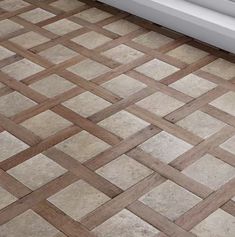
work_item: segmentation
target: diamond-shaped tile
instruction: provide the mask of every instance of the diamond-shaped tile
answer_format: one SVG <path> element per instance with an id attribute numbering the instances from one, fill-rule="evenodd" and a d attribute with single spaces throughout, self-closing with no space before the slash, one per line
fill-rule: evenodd
<path id="1" fill-rule="evenodd" d="M 0 37 L 5 37 L 10 34 L 21 29 L 23 29 L 23 25 L 22 27 L 21 25 L 14 22 L 8 19 L 5 19 L 0 21 Z"/>
<path id="2" fill-rule="evenodd" d="M 158 230 L 129 211 L 125 209 L 120 212 L 109 219 L 93 230 L 94 234 L 98 237 L 106 237 L 110 236 L 115 237 L 156 237 L 159 232 Z"/>
<path id="3" fill-rule="evenodd" d="M 193 233 L 199 237 L 234 237 L 235 229 L 235 217 L 226 212 L 221 209 L 219 209 L 214 212 L 192 229 L 192 233 Z"/>
<path id="4" fill-rule="evenodd" d="M 81 162 L 84 162 L 99 154 L 110 147 L 108 144 L 96 137 L 89 133 L 85 131 L 83 131 L 75 135 L 56 145 L 57 148 L 66 153 L 77 160 Z"/>
<path id="5" fill-rule="evenodd" d="M 112 104 L 108 102 L 100 97 L 97 96 L 92 93 L 87 91 L 77 96 L 72 98 L 62 104 L 65 106 L 84 117 L 88 117 L 104 109 L 110 105 Z"/>
<path id="6" fill-rule="evenodd" d="M 230 152 L 231 153 L 235 154 L 235 136 L 232 137 L 226 141 L 222 144 L 221 143 L 220 147 Z"/>
<path id="7" fill-rule="evenodd" d="M 157 92 L 153 94 L 138 102 L 137 105 L 144 108 L 157 115 L 162 117 L 170 113 L 184 105 L 184 103 L 179 101 L 176 99 L 161 92 Z M 164 104 L 163 102 L 164 100 Z"/>
<path id="8" fill-rule="evenodd" d="M 4 0 L 0 2 L 0 8 L 4 9 L 6 11 L 15 11 L 28 6 L 30 5 L 26 2 L 21 0 Z"/>
<path id="9" fill-rule="evenodd" d="M 64 11 L 68 11 L 75 10 L 75 9 L 85 5 L 85 4 L 77 0 L 59 0 L 54 2 L 50 5 Z"/>
<path id="10" fill-rule="evenodd" d="M 17 114 L 34 106 L 36 103 L 28 98 L 19 93 L 15 91 L 11 93 L 0 97 L 0 113 L 8 117 L 10 117 Z"/>
<path id="11" fill-rule="evenodd" d="M 124 74 L 123 74 L 119 76 L 102 84 L 102 88 L 103 87 L 111 91 L 121 97 L 125 98 L 137 92 L 146 87 L 146 85 L 145 84 L 134 79 Z"/>
<path id="12" fill-rule="evenodd" d="M 185 118 L 176 123 L 178 124 L 178 125 L 195 134 L 205 139 L 217 132 L 225 126 L 226 124 L 219 120 L 207 114 L 200 111 L 196 111 Z"/>
<path id="13" fill-rule="evenodd" d="M 2 60 L 12 56 L 16 54 L 15 53 L 1 46 L 0 47 L 0 60 Z"/>
<path id="14" fill-rule="evenodd" d="M 103 27 L 104 28 L 110 31 L 122 36 L 132 32 L 139 29 L 140 27 L 137 25 L 130 22 L 126 20 L 120 19 L 122 20 L 119 20 L 115 22 L 109 24 Z"/>
<path id="15" fill-rule="evenodd" d="M 178 71 L 178 68 L 175 67 L 159 60 L 158 59 L 154 59 L 154 60 L 148 62 L 136 68 L 135 70 L 143 74 L 156 80 L 160 80 L 172 74 L 177 71 Z"/>
<path id="16" fill-rule="evenodd" d="M 55 162 L 51 160 L 47 157 L 42 154 L 39 154 L 30 159 L 7 171 L 7 172 L 22 183 L 28 187 L 33 190 L 35 190 L 66 172 L 66 170 Z"/>
<path id="17" fill-rule="evenodd" d="M 94 7 L 89 9 L 88 9 L 77 14 L 75 16 L 87 21 L 91 23 L 96 23 L 105 19 L 108 19 L 106 18 L 113 16 L 110 13 L 103 11 Z"/>
<path id="18" fill-rule="evenodd" d="M 20 124 L 30 130 L 34 133 L 42 138 L 45 138 L 58 132 L 71 125 L 72 125 L 72 123 L 53 112 L 49 110 L 47 110 L 27 120 Z"/>
<path id="19" fill-rule="evenodd" d="M 67 34 L 71 32 L 79 29 L 83 27 L 82 26 L 71 21 L 66 19 L 62 19 L 47 25 L 43 27 L 45 29 L 53 33 L 61 36 Z"/>
<path id="20" fill-rule="evenodd" d="M 28 210 L 22 214 L 17 216 L 5 224 L 3 224 L 0 228 L 1 235 L 5 237 L 55 237 L 58 232 L 59 234 L 59 231 L 40 216 L 31 210 Z"/>
<path id="21" fill-rule="evenodd" d="M 189 150 L 189 149 L 193 147 L 191 145 L 176 137 L 168 133 L 163 131 L 149 139 L 147 141 L 140 145 L 140 149 L 141 147 L 145 152 L 149 153 L 158 159 L 166 163 L 168 163 L 172 161 L 185 152 Z"/>
<path id="22" fill-rule="evenodd" d="M 96 172 L 103 177 L 111 182 L 124 190 L 130 187 L 149 175 L 153 172 L 153 171 L 146 167 L 129 157 L 125 155 L 123 155 L 118 158 L 104 166 L 98 169 Z"/>
<path id="23" fill-rule="evenodd" d="M 108 50 L 101 54 L 113 60 L 123 64 L 132 62 L 133 61 L 144 55 L 144 54 L 134 49 L 122 44 L 118 46 Z"/>
<path id="24" fill-rule="evenodd" d="M 96 32 L 92 31 L 76 37 L 72 39 L 72 41 L 89 49 L 95 49 L 95 48 L 104 44 L 110 41 L 112 39 Z"/>
<path id="25" fill-rule="evenodd" d="M 148 193 L 141 197 L 140 200 L 141 201 L 148 206 L 173 221 L 174 221 L 179 217 L 190 209 L 198 203 L 201 199 L 192 193 L 188 191 L 180 186 L 176 184 L 171 181 L 167 180 L 167 181 L 160 185 L 155 188 Z"/>
<path id="26" fill-rule="evenodd" d="M 160 47 L 164 45 L 173 41 L 174 40 L 166 36 L 156 32 L 150 31 L 152 32 L 149 32 L 140 36 L 139 36 L 133 40 L 133 41 L 143 45 L 150 48 L 155 49 Z"/>
<path id="27" fill-rule="evenodd" d="M 106 66 L 92 60 L 88 59 L 86 60 L 85 60 L 80 63 L 74 65 L 66 69 L 69 71 L 88 80 L 90 80 L 108 72 L 111 70 L 110 68 Z"/>
<path id="28" fill-rule="evenodd" d="M 15 197 L 7 191 L 1 187 L 0 188 L 0 210 L 4 208 L 17 200 L 17 198 Z"/>
<path id="29" fill-rule="evenodd" d="M 130 136 L 144 128 L 150 124 L 141 119 L 125 111 L 121 111 L 107 118 L 100 122 L 99 123 L 100 126 L 117 135 L 123 138 L 126 138 Z"/>
<path id="30" fill-rule="evenodd" d="M 60 209 L 75 220 L 78 221 L 84 216 L 91 212 L 109 200 L 109 197 L 104 194 L 90 185 L 84 181 L 83 180 L 79 180 L 52 196 L 48 199 L 49 201 Z"/>
<path id="31" fill-rule="evenodd" d="M 33 75 L 44 70 L 44 68 L 24 58 L 24 59 L 8 65 L 2 68 L 1 70 L 5 73 L 17 80 L 21 80 L 28 77 Z"/>

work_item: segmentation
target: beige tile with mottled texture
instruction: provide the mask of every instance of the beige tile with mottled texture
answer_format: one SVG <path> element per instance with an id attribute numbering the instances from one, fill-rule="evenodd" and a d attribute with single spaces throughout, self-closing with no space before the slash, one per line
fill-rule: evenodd
<path id="1" fill-rule="evenodd" d="M 64 11 L 69 11 L 74 10 L 85 5 L 84 3 L 77 0 L 60 0 L 56 1 L 50 4 L 52 6 Z"/>
<path id="2" fill-rule="evenodd" d="M 0 21 L 0 36 L 1 38 L 5 37 L 10 34 L 24 28 L 23 26 L 8 19 L 5 19 Z"/>
<path id="3" fill-rule="evenodd" d="M 4 0 L 0 2 L 0 8 L 4 9 L 6 11 L 10 11 L 8 12 L 15 11 L 16 11 L 22 8 L 29 6 L 30 4 L 25 1 L 21 0 Z"/>
<path id="4" fill-rule="evenodd" d="M 17 198 L 15 197 L 7 191 L 0 186 L 0 210 L 4 208 L 17 200 Z"/>
<path id="5" fill-rule="evenodd" d="M 15 53 L 2 46 L 0 46 L 0 60 L 2 60 L 10 57 L 14 55 L 15 55 Z"/>
<path id="6" fill-rule="evenodd" d="M 222 144 L 219 146 L 224 149 L 226 149 L 224 150 L 231 152 L 229 153 L 235 154 L 235 136 L 232 137 L 227 140 Z"/>

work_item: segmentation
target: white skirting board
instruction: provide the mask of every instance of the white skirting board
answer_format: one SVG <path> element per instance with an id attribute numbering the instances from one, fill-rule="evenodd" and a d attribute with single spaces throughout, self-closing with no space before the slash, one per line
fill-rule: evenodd
<path id="1" fill-rule="evenodd" d="M 159 24 L 192 37 L 228 51 L 235 53 L 235 18 L 195 4 L 193 3 L 182 0 L 99 0 L 99 1 L 110 5 Z"/>

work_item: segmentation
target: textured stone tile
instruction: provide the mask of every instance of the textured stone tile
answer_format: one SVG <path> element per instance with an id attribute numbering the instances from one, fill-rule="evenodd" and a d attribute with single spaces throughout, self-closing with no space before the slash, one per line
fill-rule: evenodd
<path id="1" fill-rule="evenodd" d="M 235 64 L 220 58 L 213 62 L 202 68 L 202 70 L 210 73 L 223 78 L 227 80 L 232 79 L 234 76 L 235 78 Z"/>
<path id="2" fill-rule="evenodd" d="M 0 60 L 2 60 L 10 57 L 14 55 L 15 55 L 15 53 L 1 46 L 0 47 Z"/>
<path id="3" fill-rule="evenodd" d="M 58 177 L 67 171 L 67 170 L 62 167 L 55 162 L 51 160 L 47 157 L 42 154 L 39 154 L 30 159 L 7 171 L 9 174 L 15 178 L 28 187 L 33 190 L 35 190 L 42 186 Z"/>
<path id="4" fill-rule="evenodd" d="M 107 164 L 96 171 L 97 173 L 117 186 L 125 190 L 151 174 L 153 171 L 129 157 L 125 155 L 123 155 L 118 158 Z"/>
<path id="5" fill-rule="evenodd" d="M 94 234 L 98 237 L 106 237 L 110 236 L 115 237 L 121 237 L 119 236 L 126 237 L 156 237 L 159 232 L 158 230 L 129 211 L 125 209 L 115 215 L 93 230 Z"/>
<path id="6" fill-rule="evenodd" d="M 214 190 L 218 189 L 224 184 L 230 180 L 235 177 L 235 168 L 216 158 L 208 154 L 207 154 L 185 169 L 182 173 L 183 173 L 193 179 L 209 187 Z"/>
<path id="7" fill-rule="evenodd" d="M 85 131 L 83 131 L 75 135 L 56 145 L 56 149 L 57 148 L 69 155 L 77 160 L 81 162 L 84 162 L 99 154 L 110 147 L 108 144 L 96 137 L 89 133 Z"/>
<path id="8" fill-rule="evenodd" d="M 22 18 L 30 22 L 35 24 L 53 17 L 56 15 L 52 14 L 52 13 L 40 8 L 36 8 L 36 9 L 31 10 L 23 13 L 19 15 Z"/>
<path id="9" fill-rule="evenodd" d="M 146 87 L 146 85 L 124 74 L 123 74 L 119 76 L 114 78 L 114 79 L 107 81 L 106 83 L 102 84 L 102 88 L 103 87 L 116 94 L 121 97 L 125 98 L 137 92 Z"/>
<path id="10" fill-rule="evenodd" d="M 100 122 L 99 123 L 100 126 L 117 135 L 123 138 L 126 138 L 130 136 L 144 128 L 150 124 L 141 119 L 125 111 L 121 111 L 107 118 Z"/>
<path id="11" fill-rule="evenodd" d="M 89 49 L 94 49 L 110 41 L 112 39 L 96 32 L 92 31 L 76 37 L 72 39 L 72 41 L 80 45 Z"/>
<path id="12" fill-rule="evenodd" d="M 184 105 L 185 104 L 181 102 L 176 99 L 161 92 L 157 92 L 153 94 L 138 102 L 137 105 L 144 108 L 157 115 L 162 117 L 170 113 Z M 163 102 L 164 100 L 164 104 Z"/>
<path id="13" fill-rule="evenodd" d="M 193 74 L 191 74 L 169 85 L 171 87 L 175 89 L 192 97 L 196 98 L 209 91 L 216 87 L 217 85 L 211 82 L 201 78 Z"/>
<path id="14" fill-rule="evenodd" d="M 84 216 L 91 212 L 109 200 L 109 197 L 104 194 L 90 185 L 84 181 L 83 180 L 79 180 L 52 196 L 48 199 L 49 201 L 60 209 L 75 220 L 78 221 Z"/>
<path id="15" fill-rule="evenodd" d="M 50 48 L 40 52 L 39 55 L 43 57 L 49 61 L 55 64 L 58 64 L 70 59 L 78 55 L 76 52 L 68 48 L 63 46 L 64 45 L 57 45 Z"/>
<path id="16" fill-rule="evenodd" d="M 119 20 L 115 22 L 109 24 L 103 27 L 104 28 L 110 31 L 122 36 L 137 30 L 140 28 L 139 26 L 128 21 L 122 19 L 120 20 Z"/>
<path id="17" fill-rule="evenodd" d="M 51 135 L 53 135 L 61 130 L 65 129 L 65 128 L 70 126 L 72 123 L 53 112 L 49 110 L 46 111 L 41 113 L 27 120 L 20 124 L 30 130 L 34 133 L 42 138 L 45 138 Z"/>
<path id="18" fill-rule="evenodd" d="M 176 137 L 168 133 L 163 131 L 149 139 L 138 147 L 142 149 L 153 156 L 162 161 L 166 163 L 169 163 L 188 150 L 193 147 L 191 145 Z"/>
<path id="19" fill-rule="evenodd" d="M 77 0 L 59 0 L 54 2 L 50 5 L 64 11 L 68 11 L 75 10 L 75 9 L 85 5 L 85 4 Z"/>
<path id="20" fill-rule="evenodd" d="M 43 27 L 45 29 L 53 33 L 61 36 L 67 34 L 71 32 L 82 28 L 82 26 L 71 21 L 66 19 L 62 19 L 47 25 Z"/>
<path id="21" fill-rule="evenodd" d="M 113 60 L 114 61 L 124 64 L 129 63 L 139 58 L 144 55 L 144 54 L 134 49 L 122 44 L 109 50 L 108 50 L 101 54 Z"/>
<path id="22" fill-rule="evenodd" d="M 59 234 L 59 231 L 40 216 L 31 210 L 27 210 L 26 212 L 17 216 L 5 224 L 4 223 L 1 227 L 0 225 L 0 231 L 3 237 L 8 237 L 55 237 L 58 232 Z"/>
<path id="23" fill-rule="evenodd" d="M 142 197 L 141 196 L 140 201 L 161 214 L 167 217 L 171 220 L 174 221 L 179 217 L 190 209 L 198 203 L 201 199 L 192 193 L 188 191 L 180 186 L 176 184 L 171 181 L 168 180 L 162 184 L 158 186 L 148 193 Z"/>
<path id="24" fill-rule="evenodd" d="M 0 83 L 0 89 L 5 87 L 6 86 L 2 83 Z"/>
<path id="25" fill-rule="evenodd" d="M 20 0 L 4 0 L 0 2 L 0 8 L 4 9 L 6 11 L 15 11 L 25 7 L 29 6 L 30 4 L 24 1 Z"/>
<path id="26" fill-rule="evenodd" d="M 10 34 L 14 32 L 24 28 L 24 27 L 19 24 L 16 23 L 8 19 L 5 19 L 0 21 L 0 37 L 5 37 Z"/>
<path id="27" fill-rule="evenodd" d="M 75 87 L 76 87 L 76 85 L 65 79 L 55 74 L 53 74 L 49 76 L 30 85 L 31 88 L 40 93 L 50 98 L 56 96 L 65 92 Z"/>
<path id="28" fill-rule="evenodd" d="M 31 48 L 47 42 L 49 41 L 49 39 L 35 32 L 31 32 L 33 31 L 20 35 L 10 39 L 10 41 L 17 44 L 22 47 L 26 49 L 30 49 Z"/>
<path id="29" fill-rule="evenodd" d="M 27 146 L 25 143 L 18 139 L 16 137 L 5 131 L 0 133 L 0 162 L 7 159 L 8 158 L 28 148 L 28 144 Z"/>
<path id="30" fill-rule="evenodd" d="M 232 92 L 232 91 L 223 95 L 210 103 L 213 106 L 225 112 L 234 116 L 235 116 L 235 102 L 234 104 L 235 98 L 235 92 Z"/>
<path id="31" fill-rule="evenodd" d="M 15 115 L 36 105 L 36 103 L 28 98 L 19 93 L 15 91 L 11 93 L 0 97 L 0 113 L 8 117 L 14 116 Z"/>
<path id="32" fill-rule="evenodd" d="M 109 13 L 101 10 L 94 7 L 89 9 L 88 9 L 77 14 L 75 16 L 87 21 L 91 23 L 96 23 L 100 21 L 104 20 L 112 16 L 113 15 Z"/>
<path id="33" fill-rule="evenodd" d="M 66 69 L 69 71 L 88 80 L 94 79 L 95 78 L 110 71 L 111 70 L 110 68 L 95 61 L 88 59 L 86 60 L 85 60 L 80 63 L 74 65 Z"/>
<path id="34" fill-rule="evenodd" d="M 164 45 L 173 41 L 174 40 L 166 36 L 156 32 L 150 31 L 152 32 L 149 32 L 140 36 L 139 36 L 133 40 L 135 42 L 150 48 L 153 49 L 159 48 L 160 47 Z"/>
<path id="35" fill-rule="evenodd" d="M 200 111 L 196 111 L 185 118 L 176 123 L 178 125 L 195 134 L 205 139 L 214 134 L 224 127 L 226 124 L 219 120 L 207 114 Z"/>
<path id="36" fill-rule="evenodd" d="M 193 233 L 199 237 L 234 237 L 235 229 L 235 218 L 231 215 L 221 209 L 218 209 L 204 220 L 192 229 L 192 233 Z"/>
<path id="37" fill-rule="evenodd" d="M 235 154 L 235 136 L 232 137 L 226 141 L 222 144 L 221 143 L 220 147 L 230 152 L 231 153 Z"/>
<path id="38" fill-rule="evenodd" d="M 4 208 L 17 200 L 17 198 L 15 197 L 7 191 L 1 187 L 0 188 L 0 210 Z"/>
<path id="39" fill-rule="evenodd" d="M 154 59 L 154 60 L 148 62 L 136 68 L 135 70 L 143 74 L 156 80 L 160 80 L 172 74 L 177 71 L 178 71 L 178 68 L 175 67 L 159 60 L 158 59 Z"/>
<path id="40" fill-rule="evenodd" d="M 64 102 L 63 105 L 67 107 L 77 113 L 84 117 L 88 117 L 102 110 L 111 105 L 112 104 L 98 96 L 97 96 L 92 93 L 87 91 L 88 92 L 85 92 Z"/>
<path id="41" fill-rule="evenodd" d="M 2 71 L 18 81 L 33 75 L 44 70 L 44 68 L 24 58 L 24 59 L 21 60 L 14 63 L 10 64 L 6 66 L 1 69 Z"/>

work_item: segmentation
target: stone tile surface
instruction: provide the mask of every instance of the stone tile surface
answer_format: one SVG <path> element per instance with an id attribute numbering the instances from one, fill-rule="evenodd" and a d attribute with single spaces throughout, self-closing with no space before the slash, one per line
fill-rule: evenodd
<path id="1" fill-rule="evenodd" d="M 0 2 L 0 8 L 4 9 L 6 11 L 10 11 L 8 12 L 15 11 L 21 9 L 30 5 L 30 4 L 25 1 L 21 0 L 4 0 Z"/>
<path id="2" fill-rule="evenodd" d="M 0 210 L 6 207 L 17 200 L 17 198 L 15 197 L 7 191 L 1 187 L 0 188 Z"/>
<path id="3" fill-rule="evenodd" d="M 8 19 L 5 19 L 0 21 L 0 37 L 2 38 L 7 36 L 12 33 L 24 28 L 23 26 Z"/>
<path id="4" fill-rule="evenodd" d="M 219 146 L 224 149 L 226 149 L 224 150 L 231 152 L 229 153 L 235 154 L 235 136 L 232 137 L 226 141 L 222 144 Z"/>
<path id="5" fill-rule="evenodd" d="M 15 53 L 2 46 L 0 46 L 0 60 L 2 60 L 10 57 L 14 55 L 15 55 Z"/>
<path id="6" fill-rule="evenodd" d="M 76 9 L 80 7 L 85 5 L 84 3 L 77 0 L 60 0 L 56 1 L 50 4 L 50 5 L 59 9 L 63 11 L 71 11 Z"/>

